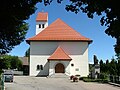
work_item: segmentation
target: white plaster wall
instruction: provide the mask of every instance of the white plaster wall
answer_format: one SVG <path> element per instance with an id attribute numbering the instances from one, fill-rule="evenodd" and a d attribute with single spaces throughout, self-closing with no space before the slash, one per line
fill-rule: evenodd
<path id="1" fill-rule="evenodd" d="M 69 54 L 69 55 L 72 59 L 69 63 L 69 65 L 67 61 L 66 72 L 70 75 L 80 74 L 82 76 L 87 76 L 89 74 L 88 59 L 88 43 L 86 42 L 31 42 L 30 45 L 30 76 L 35 76 L 37 75 L 39 71 L 36 71 L 36 65 L 39 63 L 45 65 L 47 62 L 47 66 L 43 73 L 47 75 L 48 75 L 50 71 L 51 72 L 53 71 L 54 73 L 54 67 L 51 66 L 55 66 L 52 64 L 55 64 L 57 61 L 53 63 L 53 62 L 49 65 L 48 61 L 47 60 L 51 54 L 55 51 L 58 46 L 61 46 L 65 51 L 65 52 Z M 78 67 L 79 71 L 75 71 Z M 71 66 L 71 64 L 74 64 L 74 66 Z M 50 69 L 49 71 L 49 67 L 50 65 Z M 61 62 L 64 63 L 66 62 Z"/>
<path id="2" fill-rule="evenodd" d="M 36 35 L 39 33 L 48 26 L 48 22 L 36 22 Z M 39 28 L 39 24 L 44 24 L 46 26 L 43 28 Z M 42 27 L 42 26 L 41 25 L 41 27 Z"/>

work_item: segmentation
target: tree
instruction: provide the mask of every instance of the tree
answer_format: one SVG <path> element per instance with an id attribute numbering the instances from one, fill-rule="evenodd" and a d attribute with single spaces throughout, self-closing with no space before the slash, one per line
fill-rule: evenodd
<path id="1" fill-rule="evenodd" d="M 0 18 L 1 22 L 0 27 L 0 54 L 4 54 L 7 53 L 14 48 L 14 46 L 18 45 L 25 39 L 25 35 L 26 35 L 28 28 L 28 24 L 24 21 L 28 19 L 30 15 L 31 15 L 35 12 L 36 8 L 36 6 L 35 8 L 36 3 L 43 1 L 41 0 L 2 0 L 2 2 L 0 4 L 0 12 L 1 10 Z"/>
<path id="2" fill-rule="evenodd" d="M 111 75 L 117 75 L 117 61 L 115 59 L 112 59 L 111 63 L 110 61 L 110 67 L 109 71 Z"/>
<path id="3" fill-rule="evenodd" d="M 106 71 L 105 71 L 108 75 L 109 73 L 109 60 L 107 58 L 105 65 L 106 70 L 105 68 Z"/>
<path id="4" fill-rule="evenodd" d="M 94 64 L 94 65 L 98 65 L 98 60 L 96 55 L 93 56 Z"/>
<path id="5" fill-rule="evenodd" d="M 104 64 L 102 60 L 100 60 L 100 72 L 104 72 Z"/>
<path id="6" fill-rule="evenodd" d="M 19 59 L 17 56 L 12 56 L 10 61 L 11 69 L 15 69 L 22 70 L 22 61 L 20 60 Z"/>
<path id="7" fill-rule="evenodd" d="M 120 60 L 118 60 L 117 67 L 117 72 L 118 70 L 117 75 L 120 76 Z"/>
<path id="8" fill-rule="evenodd" d="M 7 57 L 3 56 L 4 57 L 0 58 L 0 70 L 5 69 L 7 69 L 11 67 L 9 60 L 5 58 Z"/>
<path id="9" fill-rule="evenodd" d="M 3 55 L 1 59 L 0 57 L 0 69 L 9 69 L 7 68 L 12 69 L 16 69 L 17 68 L 19 70 L 23 69 L 22 68 L 22 62 L 23 61 L 19 60 L 20 59 L 16 56 L 4 55 L 4 57 Z"/>

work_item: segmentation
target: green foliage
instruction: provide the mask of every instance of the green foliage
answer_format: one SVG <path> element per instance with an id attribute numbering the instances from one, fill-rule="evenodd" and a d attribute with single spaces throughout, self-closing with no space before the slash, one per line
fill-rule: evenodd
<path id="1" fill-rule="evenodd" d="M 110 61 L 110 70 L 109 70 L 111 75 L 117 75 L 117 61 L 115 59 L 112 59 L 111 63 Z"/>
<path id="2" fill-rule="evenodd" d="M 113 58 L 109 63 L 109 60 L 106 60 L 106 64 L 105 62 L 104 64 L 102 60 L 100 60 L 100 72 L 103 73 L 113 75 L 118 75 L 119 77 L 120 73 L 120 60 L 116 60 Z"/>
<path id="3" fill-rule="evenodd" d="M 94 64 L 95 65 L 97 65 L 98 64 L 98 60 L 96 55 L 93 56 Z"/>
<path id="4" fill-rule="evenodd" d="M 104 64 L 102 60 L 100 60 L 100 71 L 101 73 L 104 72 L 105 67 Z"/>
<path id="5" fill-rule="evenodd" d="M 86 82 L 95 82 L 104 83 L 108 83 L 108 80 L 106 79 L 93 79 L 87 78 L 83 78 L 83 81 Z"/>
<path id="6" fill-rule="evenodd" d="M 108 79 L 108 74 L 104 73 L 100 73 L 98 78 L 101 79 Z"/>
<path id="7" fill-rule="evenodd" d="M 98 79 L 92 79 L 88 77 L 81 77 L 80 80 L 83 80 L 84 82 L 99 82 L 99 83 L 108 83 L 108 78 L 107 79 L 105 74 L 102 74 L 104 77 L 101 78 L 98 78 Z M 104 75 L 105 75 L 105 76 Z M 105 78 L 104 78 L 105 77 Z"/>
<path id="8" fill-rule="evenodd" d="M 1 71 L 3 69 L 16 69 L 17 67 L 18 70 L 22 70 L 22 63 L 18 58 L 17 56 L 4 55 L 4 57 L 3 55 L 1 59 L 0 60 L 0 67 Z"/>
<path id="9" fill-rule="evenodd" d="M 93 65 L 91 64 L 89 64 L 89 72 L 92 72 L 93 70 Z"/>
<path id="10" fill-rule="evenodd" d="M 28 24 L 24 21 L 28 19 L 29 19 L 30 15 L 31 15 L 35 12 L 36 8 L 36 6 L 35 8 L 36 3 L 43 1 L 41 0 L 16 0 L 18 1 L 12 0 L 5 0 L 0 3 L 0 10 L 2 13 L 0 15 L 0 19 L 2 23 L 1 25 L 0 23 L 0 54 L 4 54 L 7 53 L 14 48 L 14 46 L 18 45 L 25 39 L 25 35 L 26 35 L 28 28 Z"/>
<path id="11" fill-rule="evenodd" d="M 118 76 L 120 76 L 120 60 L 118 60 L 117 69 L 118 72 L 117 73 Z"/>

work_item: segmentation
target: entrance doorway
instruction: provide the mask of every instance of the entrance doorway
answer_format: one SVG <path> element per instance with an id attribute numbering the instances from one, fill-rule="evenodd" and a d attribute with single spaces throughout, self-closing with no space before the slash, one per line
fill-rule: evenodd
<path id="1" fill-rule="evenodd" d="M 65 68 L 63 64 L 59 63 L 57 65 L 56 63 L 55 69 L 55 73 L 65 73 Z"/>

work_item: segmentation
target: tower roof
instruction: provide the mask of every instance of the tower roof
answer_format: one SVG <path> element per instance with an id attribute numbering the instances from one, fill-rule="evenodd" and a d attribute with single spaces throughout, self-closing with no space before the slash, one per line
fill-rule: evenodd
<path id="1" fill-rule="evenodd" d="M 36 18 L 36 21 L 48 21 L 48 13 L 46 12 L 39 12 Z"/>
<path id="2" fill-rule="evenodd" d="M 59 46 L 55 51 L 48 59 L 49 60 L 72 60 L 64 50 Z"/>
<path id="3" fill-rule="evenodd" d="M 92 40 L 90 40 L 90 39 L 83 36 L 79 33 L 69 26 L 64 22 L 60 19 L 58 19 L 55 21 L 50 25 L 42 31 L 35 36 L 31 38 L 28 39 L 27 42 L 34 41 L 81 41 L 88 42 L 92 42 Z"/>

